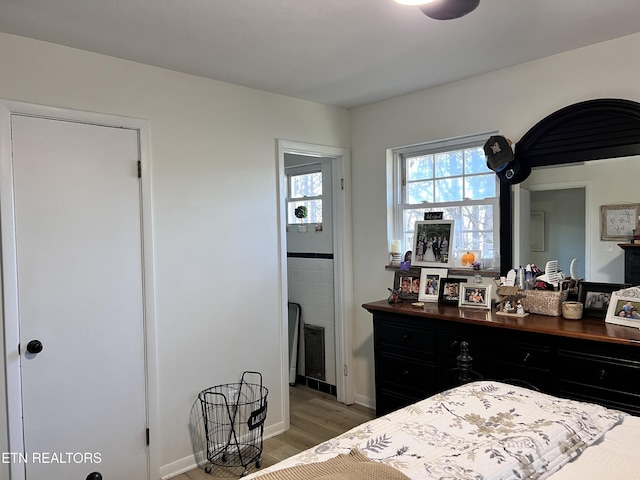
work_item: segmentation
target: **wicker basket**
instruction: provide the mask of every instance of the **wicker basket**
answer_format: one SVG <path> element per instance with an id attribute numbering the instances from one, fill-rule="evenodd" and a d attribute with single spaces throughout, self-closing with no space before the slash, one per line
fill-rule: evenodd
<path id="1" fill-rule="evenodd" d="M 562 304 L 567 298 L 568 294 L 568 290 L 563 290 L 554 291 L 544 290 L 521 290 L 521 293 L 525 296 L 522 300 L 523 305 L 525 310 L 531 313 L 552 316 L 558 316 L 562 315 Z"/>

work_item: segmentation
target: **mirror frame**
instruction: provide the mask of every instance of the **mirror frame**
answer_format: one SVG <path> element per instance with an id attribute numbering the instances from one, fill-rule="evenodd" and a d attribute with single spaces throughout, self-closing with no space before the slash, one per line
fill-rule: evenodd
<path id="1" fill-rule="evenodd" d="M 515 156 L 520 161 L 530 163 L 531 168 L 580 162 L 592 160 L 640 155 L 640 103 L 629 100 L 608 98 L 584 101 L 563 108 L 542 119 L 527 132 L 515 146 Z M 513 234 L 512 189 L 510 183 L 500 183 L 500 271 L 504 276 L 513 266 Z"/>

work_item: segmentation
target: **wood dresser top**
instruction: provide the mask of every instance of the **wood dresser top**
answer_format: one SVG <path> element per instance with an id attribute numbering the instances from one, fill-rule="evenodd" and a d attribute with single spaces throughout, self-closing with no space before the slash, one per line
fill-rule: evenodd
<path id="1" fill-rule="evenodd" d="M 522 317 L 505 316 L 496 314 L 494 310 L 467 308 L 460 308 L 455 306 L 443 305 L 433 302 L 425 302 L 423 307 L 414 307 L 409 300 L 398 304 L 389 304 L 386 299 L 363 304 L 363 308 L 372 313 L 389 313 L 418 318 L 436 318 L 441 320 L 479 325 L 581 339 L 628 345 L 640 346 L 640 329 L 607 323 L 603 319 L 585 318 L 578 320 L 568 320 L 560 316 L 556 317 L 533 314 Z"/>

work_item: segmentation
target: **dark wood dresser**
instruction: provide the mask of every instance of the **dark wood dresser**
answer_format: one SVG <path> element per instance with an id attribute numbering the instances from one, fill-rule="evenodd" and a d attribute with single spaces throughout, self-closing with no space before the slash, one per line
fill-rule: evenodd
<path id="1" fill-rule="evenodd" d="M 374 331 L 376 412 L 379 416 L 458 384 L 457 358 L 462 342 L 467 342 L 472 361 L 472 377 L 495 380 L 526 382 L 547 393 L 597 403 L 640 415 L 640 329 L 609 324 L 600 319 L 567 320 L 562 317 L 553 317 L 531 314 L 525 317 L 505 317 L 488 310 L 465 309 L 430 302 L 417 309 L 408 302 L 393 305 L 383 300 L 362 305 L 373 314 Z"/>
<path id="2" fill-rule="evenodd" d="M 640 244 L 619 244 L 619 247 L 624 250 L 624 282 L 634 286 L 640 285 Z"/>

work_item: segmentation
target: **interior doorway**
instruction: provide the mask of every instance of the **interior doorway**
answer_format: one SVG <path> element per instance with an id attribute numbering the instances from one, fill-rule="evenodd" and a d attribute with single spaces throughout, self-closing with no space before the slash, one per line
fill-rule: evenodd
<path id="1" fill-rule="evenodd" d="M 283 363 L 282 382 L 282 397 L 285 401 L 283 416 L 287 429 L 289 424 L 288 390 L 289 386 L 288 329 L 288 272 L 287 227 L 288 221 L 286 199 L 287 190 L 286 185 L 285 160 L 286 156 L 308 157 L 310 161 L 314 159 L 325 159 L 329 160 L 332 190 L 331 199 L 333 262 L 333 293 L 335 336 L 335 368 L 336 396 L 339 402 L 350 404 L 354 402 L 354 389 L 352 373 L 352 359 L 353 299 L 352 282 L 351 221 L 351 204 L 349 192 L 350 180 L 350 160 L 349 151 L 341 148 L 279 140 L 278 145 L 278 182 L 280 269 L 281 314 L 283 338 L 281 343 Z"/>
<path id="2" fill-rule="evenodd" d="M 9 464 L 9 475 L 16 480 L 42 477 L 44 473 L 53 479 L 84 478 L 92 471 L 118 476 L 132 472 L 140 478 L 149 478 L 158 474 L 157 460 L 145 438 L 157 435 L 156 378 L 146 367 L 155 371 L 152 257 L 149 220 L 148 130 L 142 121 L 0 100 L 0 214 L 2 218 L 3 307 L 5 328 L 3 368 L 6 374 L 8 451 L 24 454 L 23 460 Z M 67 460 L 53 466 L 32 458 L 45 452 L 69 452 Z M 75 454 L 84 452 L 99 452 L 99 458 Z"/>

